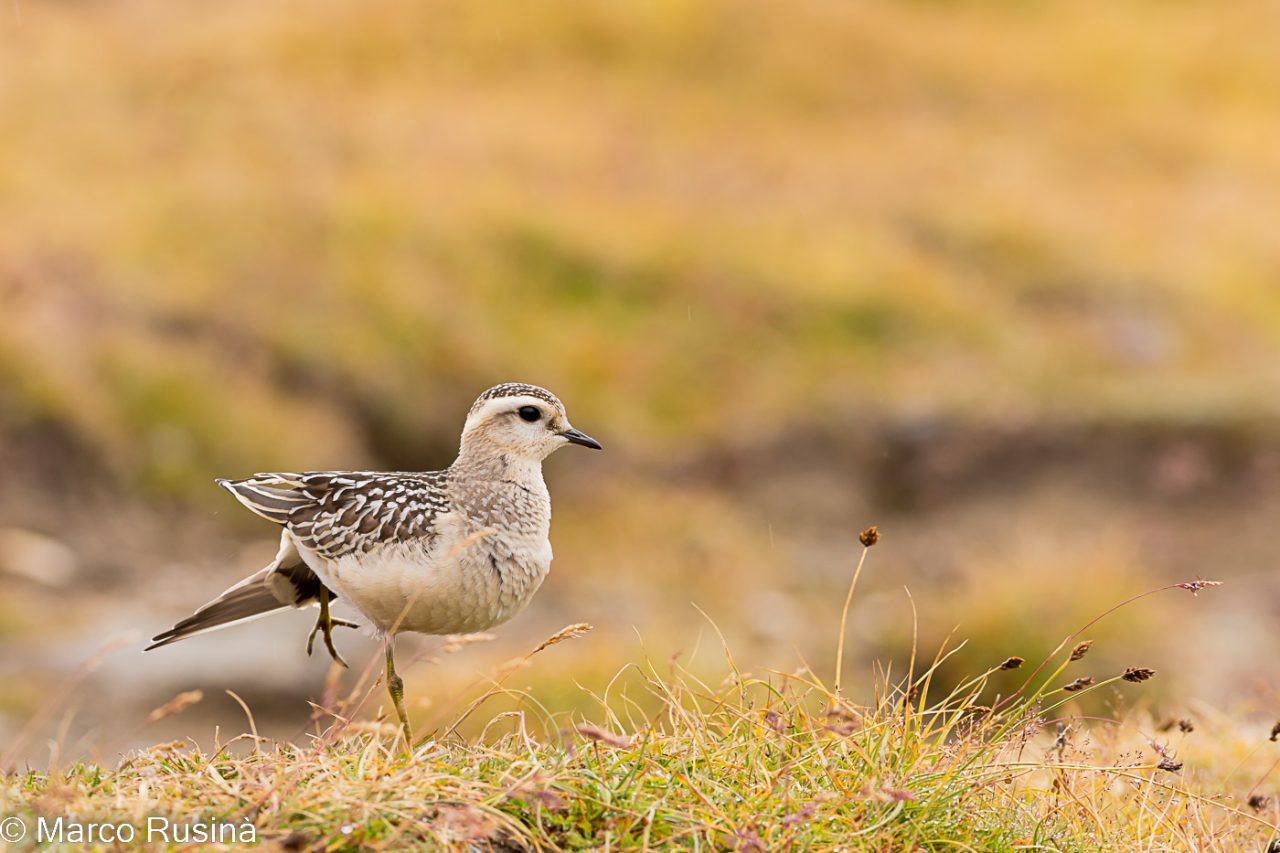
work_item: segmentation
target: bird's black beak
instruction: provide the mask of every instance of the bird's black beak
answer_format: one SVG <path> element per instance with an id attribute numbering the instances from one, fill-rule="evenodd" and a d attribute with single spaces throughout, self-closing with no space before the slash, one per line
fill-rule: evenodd
<path id="1" fill-rule="evenodd" d="M 597 441 L 584 433 L 576 429 L 569 429 L 558 434 L 564 437 L 571 443 L 598 450 L 602 449 L 602 445 Z"/>

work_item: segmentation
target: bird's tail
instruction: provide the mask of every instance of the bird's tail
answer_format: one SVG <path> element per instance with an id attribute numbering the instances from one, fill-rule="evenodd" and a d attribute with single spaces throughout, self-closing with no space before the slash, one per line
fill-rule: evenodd
<path id="1" fill-rule="evenodd" d="M 286 607 L 300 607 L 315 600 L 321 588 L 320 581 L 301 560 L 289 536 L 284 533 L 278 555 L 268 566 L 233 586 L 166 631 L 156 635 L 146 651 L 216 629 L 247 621 Z"/>

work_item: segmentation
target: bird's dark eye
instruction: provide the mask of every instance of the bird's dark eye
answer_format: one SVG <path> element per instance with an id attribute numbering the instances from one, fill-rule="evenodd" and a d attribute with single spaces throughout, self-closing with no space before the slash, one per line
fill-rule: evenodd
<path id="1" fill-rule="evenodd" d="M 536 422 L 541 418 L 542 413 L 536 406 L 523 406 L 518 411 L 519 416 L 526 422 Z"/>

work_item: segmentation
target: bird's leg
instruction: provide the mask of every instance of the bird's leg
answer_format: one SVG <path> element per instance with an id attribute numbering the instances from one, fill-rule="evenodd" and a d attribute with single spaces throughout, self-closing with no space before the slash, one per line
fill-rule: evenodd
<path id="1" fill-rule="evenodd" d="M 315 635 L 322 632 L 325 645 L 332 658 L 344 667 L 349 666 L 337 651 L 332 638 L 331 631 L 334 626 L 351 627 L 359 627 L 356 623 L 333 618 L 330 613 L 329 603 L 331 594 L 328 589 L 322 586 L 318 597 L 320 610 L 317 620 L 308 638 L 306 649 L 308 656 L 312 654 Z"/>
<path id="2" fill-rule="evenodd" d="M 411 752 L 413 742 L 411 728 L 403 702 L 403 681 L 396 673 L 394 665 L 394 635 L 387 634 L 386 643 L 386 676 L 387 686 L 398 716 L 406 742 L 406 749 Z"/>

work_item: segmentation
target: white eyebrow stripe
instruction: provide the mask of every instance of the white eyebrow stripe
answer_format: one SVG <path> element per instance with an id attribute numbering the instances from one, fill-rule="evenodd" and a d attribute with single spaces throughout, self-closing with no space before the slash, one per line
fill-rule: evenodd
<path id="1" fill-rule="evenodd" d="M 554 412 L 555 407 L 543 399 L 530 395 L 518 395 L 491 399 L 486 401 L 469 416 L 464 427 L 464 431 L 475 423 L 489 418 L 502 412 L 515 411 L 524 406 L 533 406 L 544 412 L 550 407 Z"/>

